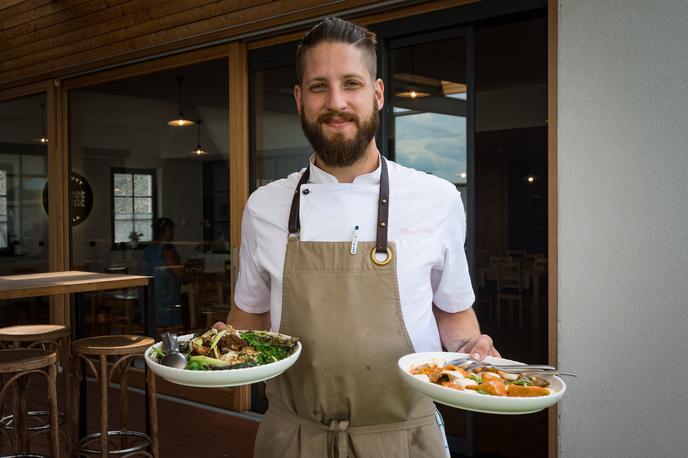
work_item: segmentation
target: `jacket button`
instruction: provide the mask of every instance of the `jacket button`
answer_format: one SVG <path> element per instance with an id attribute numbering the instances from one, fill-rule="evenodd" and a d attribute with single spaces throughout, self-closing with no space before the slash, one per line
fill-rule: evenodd
<path id="1" fill-rule="evenodd" d="M 311 192 L 310 191 L 309 189 L 305 189 L 301 192 L 305 195 L 307 195 Z"/>

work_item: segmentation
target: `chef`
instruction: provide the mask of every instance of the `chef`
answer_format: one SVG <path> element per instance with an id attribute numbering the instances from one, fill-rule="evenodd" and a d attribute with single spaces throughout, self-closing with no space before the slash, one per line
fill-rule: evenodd
<path id="1" fill-rule="evenodd" d="M 269 408 L 259 427 L 253 456 L 261 458 L 286 457 L 318 458 L 441 457 L 447 454 L 432 402 L 411 390 L 399 376 L 396 364 L 399 356 L 414 352 L 447 350 L 469 352 L 478 360 L 497 353 L 489 336 L 481 335 L 472 305 L 474 298 L 464 251 L 465 216 L 460 196 L 453 183 L 397 164 L 382 157 L 374 140 L 384 99 L 383 82 L 376 78 L 375 35 L 342 19 L 328 18 L 307 32 L 296 54 L 297 82 L 294 95 L 304 132 L 315 151 L 306 169 L 256 190 L 249 199 L 242 220 L 241 262 L 233 307 L 227 321 L 238 329 L 270 329 L 301 338 L 304 347 L 299 360 L 288 371 L 267 383 Z"/>

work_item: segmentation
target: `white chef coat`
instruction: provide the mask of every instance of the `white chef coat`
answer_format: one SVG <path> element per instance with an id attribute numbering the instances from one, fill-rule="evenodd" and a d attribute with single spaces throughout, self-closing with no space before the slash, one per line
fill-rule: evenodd
<path id="1" fill-rule="evenodd" d="M 394 242 L 402 314 L 415 351 L 441 351 L 440 337 L 432 309 L 432 304 L 447 312 L 459 312 L 472 306 L 474 299 L 464 248 L 465 232 L 465 214 L 459 193 L 454 185 L 443 179 L 388 161 L 390 195 L 389 204 L 388 240 Z M 282 306 L 282 278 L 288 234 L 288 220 L 293 195 L 302 171 L 259 188 L 250 196 L 243 215 L 240 255 L 241 261 L 235 293 L 235 303 L 241 310 L 252 313 L 271 312 L 271 330 L 279 331 Z M 336 178 L 315 166 L 311 157 L 309 183 L 302 186 L 300 202 L 301 241 L 351 241 L 355 226 L 359 226 L 358 241 L 376 241 L 380 167 L 372 173 L 356 177 L 352 183 L 339 183 Z"/>

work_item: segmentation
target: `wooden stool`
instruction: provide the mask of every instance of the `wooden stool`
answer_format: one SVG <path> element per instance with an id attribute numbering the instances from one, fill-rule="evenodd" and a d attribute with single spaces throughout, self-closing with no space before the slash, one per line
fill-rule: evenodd
<path id="1" fill-rule="evenodd" d="M 16 394 L 13 416 L 16 421 L 16 447 L 18 454 L 14 457 L 36 457 L 41 455 L 30 454 L 28 419 L 27 404 L 27 388 L 30 375 L 39 374 L 45 377 L 48 383 L 48 394 L 50 425 L 50 439 L 49 444 L 51 457 L 59 457 L 58 419 L 56 386 L 57 362 L 57 353 L 35 349 L 2 349 L 0 353 L 0 374 L 10 374 L 9 380 L 3 382 L 0 391 L 0 408 L 7 392 L 10 387 L 14 386 Z"/>
<path id="2" fill-rule="evenodd" d="M 140 432 L 127 430 L 128 416 L 128 371 L 134 359 L 143 356 L 146 349 L 155 342 L 153 338 L 131 335 L 114 335 L 85 338 L 72 342 L 72 350 L 75 360 L 74 368 L 76 377 L 75 386 L 78 386 L 83 377 L 78 359 L 81 359 L 92 372 L 100 386 L 100 432 L 80 438 L 75 447 L 75 456 L 85 456 L 97 454 L 104 458 L 111 455 L 124 456 L 139 455 L 158 458 L 157 410 L 155 377 L 152 371 L 147 372 L 148 399 L 150 436 Z M 120 430 L 109 430 L 108 421 L 108 388 L 115 370 L 120 370 Z M 112 449 L 110 441 L 114 438 L 120 438 L 120 449 Z M 78 398 L 75 394 L 74 423 L 78 423 Z M 98 369 L 90 357 L 98 357 L 100 364 Z M 99 442 L 99 448 L 91 448 L 91 444 Z M 108 357 L 115 358 L 108 367 Z M 150 447 L 150 453 L 145 450 Z"/>
<path id="3" fill-rule="evenodd" d="M 69 347 L 70 331 L 68 327 L 62 325 L 44 324 L 38 325 L 23 325 L 0 328 L 0 349 L 15 349 L 24 348 L 45 350 L 56 353 L 58 367 L 62 367 L 62 376 L 63 395 L 65 410 L 71 403 L 70 397 L 71 393 L 69 376 L 70 372 L 70 351 Z M 30 433 L 36 433 L 42 431 L 48 431 L 50 428 L 48 411 L 30 411 L 27 416 L 32 419 L 38 419 L 40 424 L 28 427 Z M 0 419 L 0 429 L 11 429 L 14 419 L 11 415 Z M 71 434 L 73 430 L 68 427 L 63 432 L 63 439 L 67 447 L 67 454 L 70 454 Z M 64 425 L 64 414 L 58 411 L 58 425 Z"/>

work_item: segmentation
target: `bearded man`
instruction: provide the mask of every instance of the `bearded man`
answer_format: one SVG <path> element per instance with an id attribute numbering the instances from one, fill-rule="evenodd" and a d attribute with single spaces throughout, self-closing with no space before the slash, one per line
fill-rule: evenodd
<path id="1" fill-rule="evenodd" d="M 261 423 L 255 445 L 254 457 L 372 457 L 442 457 L 448 454 L 432 401 L 417 395 L 402 381 L 395 363 L 406 353 L 442 350 L 469 352 L 477 360 L 497 354 L 489 337 L 481 334 L 472 306 L 474 299 L 464 250 L 465 214 L 456 186 L 444 180 L 394 163 L 380 155 L 375 139 L 384 92 L 383 82 L 376 78 L 375 36 L 365 29 L 337 18 L 328 18 L 306 34 L 296 54 L 297 82 L 293 92 L 303 129 L 314 150 L 308 168 L 256 190 L 249 199 L 242 221 L 241 263 L 233 307 L 227 321 L 238 329 L 267 329 L 301 337 L 303 352 L 293 367 L 267 384 L 269 408 Z"/>

